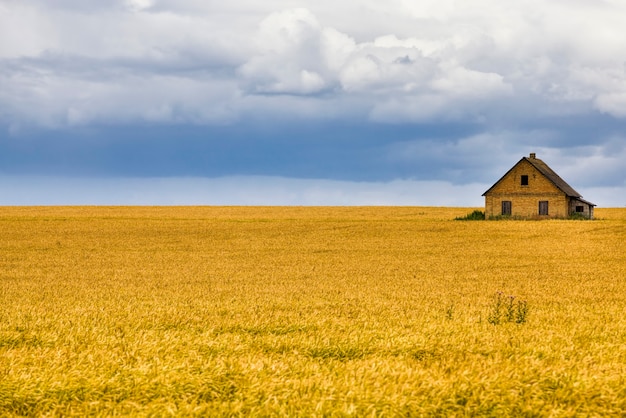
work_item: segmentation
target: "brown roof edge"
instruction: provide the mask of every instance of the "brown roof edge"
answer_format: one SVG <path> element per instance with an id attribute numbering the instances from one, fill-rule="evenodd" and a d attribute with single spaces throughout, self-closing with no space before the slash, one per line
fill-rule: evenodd
<path id="1" fill-rule="evenodd" d="M 554 184 L 559 189 L 565 193 L 569 197 L 581 198 L 582 196 L 553 171 L 545 162 L 533 156 L 533 158 L 523 157 L 515 164 L 485 192 L 481 195 L 484 196 L 500 182 L 505 177 L 519 164 L 523 161 L 527 161 Z"/>
<path id="2" fill-rule="evenodd" d="M 582 197 L 576 197 L 576 201 L 577 200 L 583 203 L 587 204 L 591 206 L 597 206 L 597 205 L 593 203 L 581 198 Z"/>
<path id="3" fill-rule="evenodd" d="M 526 160 L 538 170 L 547 178 L 558 188 L 566 194 L 567 196 L 572 197 L 580 198 L 583 196 L 575 190 L 548 166 L 546 163 L 539 159 L 535 158 L 527 158 L 525 157 L 521 160 Z"/>

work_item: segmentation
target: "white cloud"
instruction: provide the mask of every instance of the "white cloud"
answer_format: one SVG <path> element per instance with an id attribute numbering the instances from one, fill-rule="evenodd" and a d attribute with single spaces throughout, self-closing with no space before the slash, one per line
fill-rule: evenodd
<path id="1" fill-rule="evenodd" d="M 420 40 L 415 38 L 401 39 L 394 35 L 379 37 L 371 42 L 358 43 L 347 34 L 330 27 L 324 27 L 310 11 L 305 9 L 296 9 L 271 15 L 261 23 L 257 37 L 257 49 L 253 56 L 240 69 L 239 73 L 245 81 L 244 85 L 247 93 L 315 94 L 330 89 L 337 95 L 358 94 L 361 100 L 369 101 L 374 119 L 391 121 L 422 120 L 446 113 L 446 106 L 454 105 L 457 98 L 462 98 L 461 107 L 467 106 L 467 102 L 480 101 L 490 98 L 511 95 L 512 89 L 499 74 L 469 69 L 455 60 L 445 60 L 437 55 L 438 48 L 448 48 L 451 41 Z M 402 112 L 392 110 L 401 102 Z"/>
<path id="2" fill-rule="evenodd" d="M 148 9 L 153 6 L 153 0 L 126 0 L 126 4 L 129 10 L 134 11 L 132 12 L 137 12 Z"/>
<path id="3" fill-rule="evenodd" d="M 433 89 L 453 96 L 486 97 L 512 94 L 512 87 L 503 82 L 503 77 L 499 74 L 474 71 L 461 67 L 452 65 L 449 69 L 442 66 L 445 72 L 438 78 L 432 81 Z"/>
<path id="4" fill-rule="evenodd" d="M 617 117 L 626 118 L 626 88 L 625 90 L 613 93 L 609 93 L 601 94 L 597 96 L 594 102 L 595 107 L 599 110 Z"/>
<path id="5" fill-rule="evenodd" d="M 256 50 L 253 56 L 239 70 L 239 74 L 243 77 L 246 88 L 250 93 L 262 93 L 307 94 L 316 93 L 324 89 L 328 85 L 322 74 L 326 69 L 321 61 L 322 55 L 321 45 L 322 41 L 322 28 L 314 15 L 308 9 L 296 9 L 271 14 L 261 22 L 255 44 Z"/>
<path id="6" fill-rule="evenodd" d="M 232 104 L 236 99 L 237 89 L 227 80 L 215 79 L 208 77 L 197 79 L 164 74 L 147 74 L 142 77 L 129 73 L 120 73 L 113 83 L 90 76 L 71 79 L 55 74 L 48 75 L 36 72 L 22 76 L 23 85 L 8 84 L 0 93 L 0 100 L 6 99 L 10 113 L 22 115 L 20 120 L 42 126 L 53 128 L 88 125 L 92 123 L 141 123 L 148 122 L 171 123 L 204 123 L 221 124 L 231 122 L 236 116 Z M 20 98 L 15 100 L 12 96 Z"/>
<path id="7" fill-rule="evenodd" d="M 203 121 L 210 124 L 223 113 L 225 122 L 234 120 L 233 115 L 251 111 L 247 95 L 271 95 L 328 96 L 331 104 L 359 100 L 361 116 L 389 122 L 465 119 L 472 121 L 497 120 L 507 100 L 512 114 L 530 108 L 539 118 L 543 111 L 574 115 L 595 110 L 619 118 L 626 118 L 626 76 L 623 52 L 623 23 L 626 18 L 626 6 L 616 2 L 548 2 L 536 0 L 513 4 L 492 0 L 472 2 L 391 0 L 386 3 L 350 0 L 345 2 L 272 0 L 265 2 L 240 1 L 220 3 L 191 0 L 118 0 L 109 2 L 58 0 L 25 0 L 0 3 L 0 56 L 3 60 L 0 81 L 4 92 L 0 97 L 4 123 L 17 120 L 43 121 L 47 124 L 115 122 L 121 120 L 106 98 L 115 97 L 123 103 L 134 99 L 118 92 L 126 90 L 135 95 L 134 80 L 139 79 L 150 85 L 152 103 L 137 104 L 145 109 L 130 112 L 124 123 L 147 114 L 150 120 L 171 120 L 168 109 L 185 110 L 177 116 L 179 120 L 199 121 L 198 114 L 214 114 Z M 201 91 L 206 80 L 219 80 L 230 88 L 227 112 L 215 112 L 216 102 L 196 99 L 191 90 Z M 83 86 L 98 79 L 99 89 L 88 89 L 93 107 L 102 102 L 102 107 L 87 112 L 74 103 L 75 89 L 60 90 L 59 85 Z M 261 113 L 275 104 L 278 99 L 255 100 Z M 176 89 L 182 84 L 196 87 L 182 90 L 192 96 L 187 102 Z M 68 68 L 67 62 L 84 63 L 85 69 Z M 65 65 L 49 57 L 66 57 Z M 284 105 L 280 112 L 298 112 Z M 208 81 L 209 90 L 218 88 Z"/>
<path id="8" fill-rule="evenodd" d="M 356 41 L 348 35 L 330 27 L 325 27 L 322 31 L 320 40 L 322 57 L 323 61 L 329 70 L 337 72 L 341 70 L 345 63 L 356 49 Z"/>

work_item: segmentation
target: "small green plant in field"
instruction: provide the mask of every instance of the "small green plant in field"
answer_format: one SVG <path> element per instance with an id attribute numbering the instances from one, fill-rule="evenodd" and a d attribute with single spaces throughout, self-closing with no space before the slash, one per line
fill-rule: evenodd
<path id="1" fill-rule="evenodd" d="M 589 216 L 582 213 L 575 212 L 571 214 L 570 214 L 568 218 L 568 219 L 573 220 L 590 220 Z"/>
<path id="2" fill-rule="evenodd" d="M 488 322 L 494 325 L 498 325 L 504 322 L 521 324 L 526 322 L 528 311 L 528 303 L 524 300 L 516 300 L 516 296 L 512 296 L 505 297 L 503 292 L 498 291 L 494 296 L 489 306 L 489 310 L 487 318 Z"/>
<path id="3" fill-rule="evenodd" d="M 453 319 L 454 309 L 454 303 L 451 303 L 447 306 L 446 311 L 446 318 L 447 320 L 451 320 Z"/>
<path id="4" fill-rule="evenodd" d="M 500 324 L 501 320 L 503 300 L 502 299 L 502 292 L 497 292 L 492 301 L 489 307 L 489 311 L 487 319 L 489 323 L 496 325 Z"/>
<path id="5" fill-rule="evenodd" d="M 505 314 L 506 322 L 512 322 L 515 320 L 515 316 L 516 308 L 514 301 L 515 301 L 515 297 L 513 296 L 508 296 L 505 306 L 506 310 Z"/>
<path id="6" fill-rule="evenodd" d="M 518 323 L 525 323 L 528 312 L 528 306 L 527 301 L 521 301 L 517 301 L 516 309 L 515 322 Z"/>
<path id="7" fill-rule="evenodd" d="M 463 217 L 456 217 L 455 220 L 484 220 L 485 218 L 485 213 L 479 210 L 474 210 L 474 211 Z"/>

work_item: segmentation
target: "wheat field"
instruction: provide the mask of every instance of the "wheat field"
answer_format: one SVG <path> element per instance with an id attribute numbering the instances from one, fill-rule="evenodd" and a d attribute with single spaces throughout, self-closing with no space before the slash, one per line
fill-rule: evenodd
<path id="1" fill-rule="evenodd" d="M 596 209 L 596 221 L 456 221 L 474 208 L 371 207 L 0 207 L 0 416 L 76 416 L 93 415 L 180 416 L 618 416 L 626 414 L 626 209 Z"/>

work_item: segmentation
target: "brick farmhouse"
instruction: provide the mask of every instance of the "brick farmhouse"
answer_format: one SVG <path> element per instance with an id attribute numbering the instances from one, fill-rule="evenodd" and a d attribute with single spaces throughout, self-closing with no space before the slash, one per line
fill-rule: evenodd
<path id="1" fill-rule="evenodd" d="M 593 220 L 593 210 L 596 205 L 586 200 L 560 177 L 545 163 L 536 157 L 536 153 L 531 153 L 529 158 L 524 157 L 490 188 L 483 195 L 485 199 L 485 215 L 487 219 L 498 216 L 508 216 L 522 218 L 566 218 L 576 214 Z"/>

